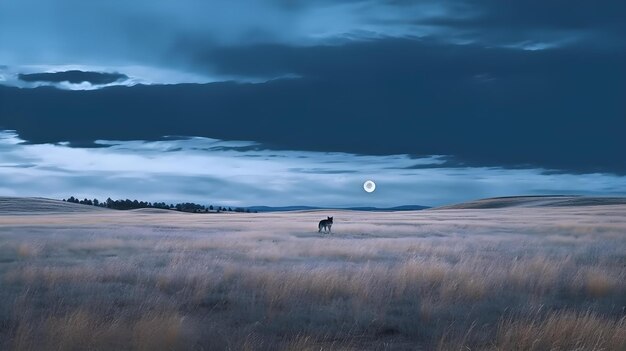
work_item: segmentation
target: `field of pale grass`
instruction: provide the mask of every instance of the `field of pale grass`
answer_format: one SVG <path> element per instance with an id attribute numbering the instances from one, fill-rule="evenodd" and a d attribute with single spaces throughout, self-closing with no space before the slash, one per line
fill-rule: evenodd
<path id="1" fill-rule="evenodd" d="M 0 215 L 0 350 L 626 350 L 626 206 L 610 206 L 473 210 L 439 210 L 383 213 L 324 211 L 260 214 L 201 214 L 101 211 L 90 213 Z M 331 214 L 335 219 L 332 235 L 317 234 L 317 221 Z"/>

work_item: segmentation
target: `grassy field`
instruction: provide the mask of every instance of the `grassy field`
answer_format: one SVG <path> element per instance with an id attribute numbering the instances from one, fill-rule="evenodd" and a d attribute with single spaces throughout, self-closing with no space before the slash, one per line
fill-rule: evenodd
<path id="1" fill-rule="evenodd" d="M 570 207 L 444 210 L 380 213 L 328 211 L 261 214 L 188 214 L 159 211 L 102 211 L 77 213 L 0 214 L 0 350 L 458 350 L 626 350 L 626 205 Z M 332 235 L 317 234 L 317 221 L 331 214 L 336 219 Z"/>

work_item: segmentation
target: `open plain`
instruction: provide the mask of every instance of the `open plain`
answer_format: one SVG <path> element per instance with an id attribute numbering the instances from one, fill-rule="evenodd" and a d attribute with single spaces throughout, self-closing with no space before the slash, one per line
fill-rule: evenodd
<path id="1" fill-rule="evenodd" d="M 502 206 L 498 208 L 464 208 L 398 212 L 319 211 L 246 214 L 190 214 L 161 210 L 116 211 L 62 203 L 38 207 L 34 199 L 5 198 L 0 217 L 0 350 L 470 350 L 626 350 L 626 205 L 600 203 L 560 206 Z M 317 233 L 317 221 L 334 215 L 333 234 Z"/>

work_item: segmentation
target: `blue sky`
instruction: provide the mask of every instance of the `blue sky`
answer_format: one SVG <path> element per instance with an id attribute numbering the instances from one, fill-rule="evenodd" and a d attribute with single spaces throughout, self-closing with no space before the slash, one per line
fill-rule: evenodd
<path id="1" fill-rule="evenodd" d="M 490 196 L 549 193 L 623 195 L 626 172 L 622 151 L 626 149 L 626 65 L 626 6 L 622 1 L 608 0 L 600 6 L 590 1 L 502 1 L 492 0 L 426 1 L 381 0 L 303 1 L 266 0 L 258 1 L 145 1 L 12 0 L 0 2 L 0 131 L 4 129 L 0 157 L 0 195 L 134 197 L 159 201 L 196 201 L 240 205 L 388 206 L 408 204 L 437 205 Z M 375 194 L 364 194 L 361 183 L 370 177 L 380 185 Z"/>

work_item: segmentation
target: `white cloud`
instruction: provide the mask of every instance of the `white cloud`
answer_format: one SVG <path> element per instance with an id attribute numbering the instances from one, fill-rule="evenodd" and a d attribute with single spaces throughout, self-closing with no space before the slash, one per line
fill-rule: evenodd
<path id="1" fill-rule="evenodd" d="M 24 145 L 14 132 L 1 132 L 0 137 L 0 195 L 41 196 L 57 198 L 72 196 L 107 198 L 134 198 L 155 201 L 188 201 L 236 206 L 257 205 L 371 206 L 383 207 L 410 204 L 434 206 L 485 197 L 510 195 L 549 193 L 620 194 L 626 186 L 626 178 L 602 174 L 571 175 L 567 174 L 544 174 L 539 169 L 518 169 L 445 167 L 444 157 L 436 156 L 414 159 L 406 155 L 374 156 L 332 153 L 266 150 L 253 142 L 192 138 L 180 140 L 118 142 L 114 141 L 99 141 L 103 148 L 74 148 L 61 144 Z M 369 194 L 363 191 L 362 182 L 372 178 L 377 184 L 376 192 Z"/>

